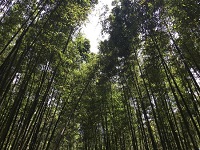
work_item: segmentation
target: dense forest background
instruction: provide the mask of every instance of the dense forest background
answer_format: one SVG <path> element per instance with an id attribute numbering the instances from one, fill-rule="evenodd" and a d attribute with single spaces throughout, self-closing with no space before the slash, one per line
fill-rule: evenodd
<path id="1" fill-rule="evenodd" d="M 97 0 L 0 0 L 0 7 L 0 140 L 0 150 L 54 150 L 58 149 L 63 150 L 119 150 L 199 150 L 200 146 L 200 44 L 200 2 L 196 0 L 121 0 L 113 2 L 114 7 L 110 16 L 102 22 L 104 33 L 109 34 L 109 39 L 100 42 L 98 55 L 90 52 L 90 42 L 79 32 L 82 25 L 93 7 L 97 4 Z"/>

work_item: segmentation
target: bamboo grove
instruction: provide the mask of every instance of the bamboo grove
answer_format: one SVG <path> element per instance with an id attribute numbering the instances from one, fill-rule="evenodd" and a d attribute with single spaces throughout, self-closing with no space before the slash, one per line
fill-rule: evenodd
<path id="1" fill-rule="evenodd" d="M 99 43 L 99 54 L 89 53 L 90 43 L 80 32 L 80 28 L 97 1 L 92 0 L 2 0 L 0 3 L 0 108 L 0 149 L 4 150 L 46 150 L 50 149 L 73 150 L 157 150 L 198 150 L 200 146 L 200 44 L 200 2 L 196 0 L 117 0 L 113 2 L 114 7 L 110 16 L 102 21 L 103 33 L 109 34 L 109 38 Z"/>

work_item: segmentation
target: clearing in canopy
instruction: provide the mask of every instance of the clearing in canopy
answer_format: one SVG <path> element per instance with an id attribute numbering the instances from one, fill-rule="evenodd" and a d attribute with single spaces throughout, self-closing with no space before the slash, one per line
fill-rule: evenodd
<path id="1" fill-rule="evenodd" d="M 99 54 L 90 53 L 90 41 L 79 31 L 98 1 L 96 0 L 0 0 L 0 150 L 7 150 L 200 150 L 200 2 L 196 0 L 114 0 L 113 8 L 109 16 L 102 21 L 103 33 L 108 34 L 109 38 L 99 43 Z"/>

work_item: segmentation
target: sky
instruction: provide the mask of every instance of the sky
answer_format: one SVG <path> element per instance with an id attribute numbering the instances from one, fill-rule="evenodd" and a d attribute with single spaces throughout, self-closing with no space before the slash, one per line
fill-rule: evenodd
<path id="1" fill-rule="evenodd" d="M 109 11 L 106 15 L 108 16 L 112 8 L 112 4 L 111 6 L 112 0 L 99 0 L 99 2 L 95 7 L 93 11 L 89 14 L 88 21 L 87 19 L 85 26 L 84 24 L 81 31 L 84 35 L 85 33 L 86 38 L 90 40 L 90 44 L 91 46 L 90 51 L 96 53 L 98 53 L 98 45 L 99 41 L 103 40 L 104 39 L 108 38 L 108 35 L 104 35 L 104 38 L 101 34 L 101 29 L 102 29 L 100 21 L 100 17 L 103 12 L 104 14 L 105 9 L 105 5 L 107 5 L 109 9 Z"/>

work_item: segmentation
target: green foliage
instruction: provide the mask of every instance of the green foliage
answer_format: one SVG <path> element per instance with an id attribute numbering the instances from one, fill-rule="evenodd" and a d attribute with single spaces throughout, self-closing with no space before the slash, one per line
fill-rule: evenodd
<path id="1" fill-rule="evenodd" d="M 108 150 L 129 149 L 141 150 L 146 149 L 200 149 L 200 93 L 199 80 L 200 76 L 199 45 L 199 2 L 184 0 L 178 1 L 140 0 L 136 1 L 130 0 L 121 0 L 113 2 L 115 5 L 110 16 L 104 21 L 104 31 L 110 35 L 106 41 L 101 41 L 99 47 L 101 53 L 97 54 L 90 53 L 90 42 L 77 30 L 85 20 L 97 1 L 93 0 L 77 0 L 17 1 L 0 1 L 1 17 L 0 40 L 0 149 L 82 149 L 87 150 L 94 149 L 99 150 L 104 149 Z"/>

